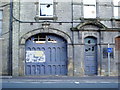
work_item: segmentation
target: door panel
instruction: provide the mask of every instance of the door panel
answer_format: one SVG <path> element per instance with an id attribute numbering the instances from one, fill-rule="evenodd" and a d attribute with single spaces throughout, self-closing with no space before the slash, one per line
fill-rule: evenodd
<path id="1" fill-rule="evenodd" d="M 25 68 L 26 75 L 66 75 L 67 73 L 67 42 L 62 38 L 58 36 L 54 35 L 44 34 L 44 37 L 43 35 L 41 39 L 40 36 L 41 35 L 43 34 L 39 34 L 35 36 L 33 36 L 26 41 L 26 62 L 25 60 L 26 66 L 25 64 L 26 70 Z"/>
<path id="2" fill-rule="evenodd" d="M 84 57 L 85 61 L 84 59 L 85 65 L 85 74 L 88 75 L 96 75 L 97 73 L 97 47 L 96 43 L 97 43 L 96 39 L 92 37 L 87 37 L 89 38 L 85 38 L 85 59 Z"/>

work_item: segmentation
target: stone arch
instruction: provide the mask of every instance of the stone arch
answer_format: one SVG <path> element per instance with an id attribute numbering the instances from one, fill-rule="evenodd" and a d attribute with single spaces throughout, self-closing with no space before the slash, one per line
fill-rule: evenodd
<path id="1" fill-rule="evenodd" d="M 97 36 L 93 35 L 92 36 L 88 35 L 87 34 L 84 38 L 84 39 L 89 37 L 97 39 Z"/>
<path id="2" fill-rule="evenodd" d="M 66 41 L 67 39 L 67 43 L 71 43 L 72 41 L 71 37 L 67 34 L 64 32 L 57 29 L 51 28 L 47 30 L 42 29 L 44 28 L 40 28 L 38 29 L 33 30 L 29 32 L 28 32 L 21 37 L 20 41 L 20 45 L 24 45 L 27 39 L 32 36 L 39 33 L 50 33 L 48 34 L 52 33 L 50 34 L 55 34 L 60 36 L 64 38 Z"/>
<path id="3" fill-rule="evenodd" d="M 85 40 L 87 38 L 91 38 L 97 41 L 97 37 L 93 36 L 88 36 L 83 39 Z M 84 43 L 85 43 L 85 42 L 84 41 Z"/>
<path id="4" fill-rule="evenodd" d="M 117 37 L 116 35 L 114 39 L 119 38 L 120 38 L 120 35 L 117 35 Z"/>
<path id="5" fill-rule="evenodd" d="M 83 36 L 83 38 L 82 42 L 84 43 L 84 39 L 88 37 L 92 37 L 96 39 L 97 41 L 97 45 L 99 42 L 99 38 L 98 40 L 99 36 L 92 33 L 93 34 L 87 34 Z"/>
<path id="6" fill-rule="evenodd" d="M 72 55 L 71 57 L 71 52 L 68 51 L 72 49 L 72 46 L 71 48 L 70 43 L 72 43 L 72 40 L 70 36 L 64 32 L 60 30 L 52 28 L 45 28 L 47 29 L 43 28 L 40 28 L 33 30 L 26 33 L 20 38 L 19 45 L 19 66 L 18 71 L 19 69 L 19 75 L 21 76 L 25 76 L 25 58 L 26 58 L 25 54 L 26 56 L 25 49 L 26 40 L 30 37 L 37 34 L 41 33 L 54 34 L 60 36 L 66 40 L 68 44 L 67 46 L 68 50 L 67 48 L 68 56 L 68 68 L 67 66 L 68 70 L 68 73 L 66 74 L 71 75 L 73 75 L 73 71 L 72 73 L 71 68 L 69 68 L 71 64 L 73 65 L 73 61 L 71 60 Z M 72 61 L 72 63 L 70 62 Z"/>
<path id="7" fill-rule="evenodd" d="M 119 37 L 120 37 L 120 33 L 119 32 L 115 32 L 117 33 L 113 36 L 112 40 L 115 45 L 115 39 Z"/>
<path id="8" fill-rule="evenodd" d="M 119 46 L 120 48 L 119 43 L 120 45 L 120 36 L 116 36 L 118 37 L 115 37 L 115 50 L 119 51 L 120 50 Z"/>
<path id="9" fill-rule="evenodd" d="M 89 22 L 85 22 L 76 26 L 77 29 L 79 30 L 83 28 L 84 26 L 91 25 L 101 29 L 106 29 L 107 27 L 101 23 L 97 21 L 87 21 Z"/>

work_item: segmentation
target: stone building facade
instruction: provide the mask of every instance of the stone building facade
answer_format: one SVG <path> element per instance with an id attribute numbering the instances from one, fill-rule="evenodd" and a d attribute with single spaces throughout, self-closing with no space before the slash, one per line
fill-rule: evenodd
<path id="1" fill-rule="evenodd" d="M 120 21 L 119 16 L 114 16 L 115 6 L 112 0 L 93 0 L 90 2 L 84 2 L 87 0 L 69 0 L 65 1 L 61 0 L 48 0 L 49 2 L 44 2 L 37 0 L 32 1 L 20 0 L 13 0 L 13 3 L 7 2 L 0 2 L 0 9 L 2 12 L 2 29 L 0 42 L 2 42 L 2 55 L 1 53 L 2 59 L 2 75 L 23 76 L 87 76 L 92 76 L 96 75 L 101 76 L 118 76 L 118 67 L 120 63 L 120 56 L 119 58 L 120 52 Z M 86 10 L 91 9 L 88 11 Z"/>

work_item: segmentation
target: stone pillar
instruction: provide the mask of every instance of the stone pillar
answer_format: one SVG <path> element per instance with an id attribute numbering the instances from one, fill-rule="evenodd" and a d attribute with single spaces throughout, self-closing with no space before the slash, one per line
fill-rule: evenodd
<path id="1" fill-rule="evenodd" d="M 73 76 L 73 47 L 72 49 L 73 46 L 72 45 L 68 45 L 68 76 Z"/>
<path id="2" fill-rule="evenodd" d="M 19 76 L 24 76 L 25 74 L 25 45 L 23 44 L 24 45 L 20 45 L 19 58 Z"/>
<path id="3" fill-rule="evenodd" d="M 98 65 L 98 76 L 101 76 L 102 69 L 101 65 L 102 67 L 102 52 L 101 45 L 97 45 L 97 49 L 98 47 L 97 52 L 97 58 L 98 56 L 97 60 L 99 61 L 97 61 Z"/>
<path id="4" fill-rule="evenodd" d="M 1 38 L 0 39 L 0 62 L 3 62 L 2 55 L 2 50 L 3 40 L 5 39 Z M 2 63 L 0 63 L 0 74 L 2 77 Z"/>
<path id="5" fill-rule="evenodd" d="M 13 48 L 12 52 L 13 50 L 12 55 L 12 75 L 14 76 L 18 76 L 19 74 L 19 70 L 18 72 L 19 68 L 18 70 L 19 58 L 19 38 L 20 30 L 19 32 L 20 28 L 20 23 L 18 21 L 14 21 L 16 22 L 13 22 L 13 33 L 12 31 L 13 35 L 12 38 L 13 36 L 12 45 L 12 50 Z M 19 12 L 20 14 L 19 7 L 19 1 L 17 2 L 14 1 L 13 8 L 13 16 L 18 19 L 19 19 Z"/>

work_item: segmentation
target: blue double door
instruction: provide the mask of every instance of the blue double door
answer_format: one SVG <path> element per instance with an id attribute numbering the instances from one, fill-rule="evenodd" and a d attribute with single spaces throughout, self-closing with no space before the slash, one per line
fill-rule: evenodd
<path id="1" fill-rule="evenodd" d="M 85 47 L 84 51 L 85 53 L 84 58 L 84 62 L 85 66 L 84 64 L 85 68 L 84 66 L 85 75 L 97 75 L 97 42 L 96 38 L 92 37 L 89 37 L 85 38 Z"/>
<path id="2" fill-rule="evenodd" d="M 35 35 L 29 38 L 26 42 L 26 52 L 25 69 L 25 74 L 28 75 L 67 75 L 67 44 L 66 40 L 62 38 L 59 36 L 52 34 L 39 34 Z"/>

